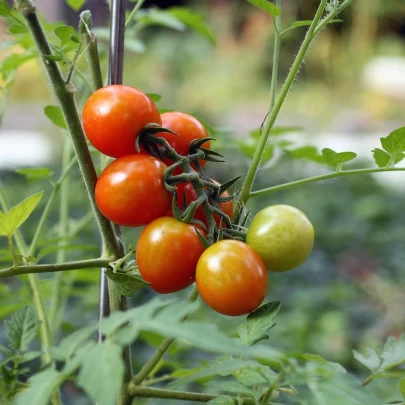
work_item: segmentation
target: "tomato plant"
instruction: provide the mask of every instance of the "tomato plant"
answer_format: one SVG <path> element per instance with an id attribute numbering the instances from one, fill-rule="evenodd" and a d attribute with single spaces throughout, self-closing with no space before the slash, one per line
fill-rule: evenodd
<path id="1" fill-rule="evenodd" d="M 161 124 L 161 120 L 160 115 L 153 101 L 143 92 L 133 87 L 122 85 L 111 85 L 102 88 L 93 93 L 86 102 L 83 109 L 83 126 L 88 139 L 95 148 L 104 154 L 116 158 L 131 154 L 136 153 L 135 143 L 136 139 L 140 132 L 147 124 L 152 123 Z"/>
<path id="2" fill-rule="evenodd" d="M 142 226 L 159 217 L 167 213 L 171 205 L 171 194 L 164 188 L 163 175 L 166 165 L 156 158 L 145 154 L 133 154 L 119 158 L 111 163 L 106 167 L 98 178 L 95 190 L 95 196 L 98 207 L 104 216 L 117 224 L 127 226 Z"/>
<path id="3" fill-rule="evenodd" d="M 166 112 L 161 115 L 162 125 L 165 128 L 169 129 L 179 135 L 177 135 L 167 132 L 163 132 L 158 134 L 160 137 L 165 138 L 173 149 L 179 154 L 186 157 L 188 154 L 190 143 L 195 140 L 208 137 L 209 135 L 207 130 L 199 120 L 188 114 L 180 112 Z M 210 149 L 210 142 L 208 141 L 203 144 L 203 148 Z M 201 167 L 205 166 L 206 162 L 205 160 L 198 160 Z M 165 161 L 168 165 L 172 164 L 173 162 L 166 158 Z"/>
<path id="4" fill-rule="evenodd" d="M 138 269 L 144 280 L 151 284 L 151 288 L 159 293 L 172 293 L 183 289 L 191 285 L 195 279 L 195 272 L 197 263 L 204 249 L 193 225 L 181 222 L 171 217 L 162 217 L 155 220 L 146 226 L 139 237 L 136 250 L 136 257 Z M 199 230 L 203 235 L 204 233 L 200 228 Z"/>
<path id="5" fill-rule="evenodd" d="M 295 268 L 302 264 L 307 258 L 312 250 L 314 242 L 314 228 L 306 215 L 301 211 L 294 207 L 285 205 L 274 205 L 266 208 L 257 213 L 253 219 L 248 230 L 246 241 L 260 256 L 269 270 L 278 272 L 287 271 Z"/>
<path id="6" fill-rule="evenodd" d="M 177 206 L 183 210 L 185 201 L 184 198 L 186 198 L 187 204 L 197 200 L 198 196 L 194 188 L 190 182 L 185 182 L 177 185 Z M 218 208 L 225 214 L 230 217 L 232 217 L 233 209 L 234 205 L 232 200 L 227 201 L 222 201 L 218 202 Z M 196 211 L 194 215 L 195 219 L 200 221 L 207 225 L 207 220 L 203 209 L 200 205 Z M 230 192 L 226 191 L 220 195 L 225 198 L 231 197 Z M 218 214 L 214 214 L 215 223 L 216 222 L 218 226 L 220 221 L 220 217 Z M 213 183 L 220 184 L 213 180 L 212 180 Z"/>
<path id="7" fill-rule="evenodd" d="M 224 240 L 214 244 L 203 252 L 198 262 L 196 273 L 196 284 L 200 295 L 206 304 L 216 311 L 225 315 L 236 316 L 250 313 L 256 309 L 262 302 L 265 298 L 268 286 L 268 272 L 260 256 L 249 246 L 242 242 L 234 240 Z"/>

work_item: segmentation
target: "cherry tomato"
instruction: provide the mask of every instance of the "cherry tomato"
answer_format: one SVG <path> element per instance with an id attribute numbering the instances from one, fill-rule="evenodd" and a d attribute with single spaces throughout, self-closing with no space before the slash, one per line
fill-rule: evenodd
<path id="1" fill-rule="evenodd" d="M 148 224 L 141 233 L 138 242 L 136 250 L 136 258 L 138 269 L 144 280 L 150 283 L 153 290 L 159 293 L 171 293 L 184 289 L 193 283 L 195 279 L 195 273 L 197 262 L 204 250 L 204 248 L 197 234 L 193 225 L 181 222 L 172 217 L 161 217 Z M 200 232 L 205 235 L 204 231 L 199 229 Z"/>
<path id="2" fill-rule="evenodd" d="M 85 105 L 83 111 L 83 124 L 84 130 L 91 144 L 98 150 L 104 154 L 113 157 L 119 157 L 136 153 L 135 144 L 136 139 L 141 130 L 149 123 L 161 124 L 161 120 L 159 112 L 151 99 L 141 91 L 133 87 L 122 85 L 110 85 L 98 90 L 90 96 Z"/>
<path id="3" fill-rule="evenodd" d="M 127 226 L 142 226 L 159 217 L 165 215 L 171 206 L 172 196 L 164 187 L 163 172 L 168 167 L 161 161 L 152 156 L 145 154 L 133 154 L 119 158 L 108 165 L 101 174 L 96 184 L 95 195 L 97 206 L 106 218 L 120 225 Z"/>
<path id="4" fill-rule="evenodd" d="M 204 251 L 199 260 L 197 265 L 196 276 L 196 284 L 200 295 L 207 305 L 216 311 L 225 315 L 233 316 L 237 316 L 249 313 L 255 310 L 262 302 L 266 295 L 268 280 L 268 272 L 260 256 L 248 245 L 242 242 L 233 240 L 223 240 L 214 244 Z"/>
<path id="5" fill-rule="evenodd" d="M 196 201 L 198 197 L 191 183 L 187 182 L 185 183 L 181 183 L 177 185 L 177 205 L 180 209 L 184 209 L 184 193 L 186 196 L 188 206 L 191 202 Z M 218 202 L 218 208 L 223 212 L 230 217 L 232 217 L 233 209 L 233 201 L 232 200 L 225 202 Z M 204 212 L 203 207 L 199 206 L 194 214 L 194 218 L 202 222 L 206 225 L 208 225 Z M 219 226 L 220 219 L 219 215 L 215 214 L 214 217 L 215 221 Z M 226 191 L 220 195 L 222 197 L 230 197 L 230 192 Z M 213 180 L 211 181 L 215 183 L 220 184 Z"/>
<path id="6" fill-rule="evenodd" d="M 188 114 L 180 112 L 166 112 L 161 115 L 162 125 L 163 127 L 171 130 L 177 133 L 179 135 L 175 135 L 170 133 L 159 133 L 158 136 L 166 139 L 172 148 L 180 155 L 185 156 L 188 154 L 190 142 L 197 139 L 208 137 L 209 135 L 206 129 L 202 123 L 194 117 Z M 202 145 L 205 149 L 210 149 L 210 142 L 208 141 Z M 202 168 L 207 162 L 206 161 L 200 159 L 199 163 Z M 165 162 L 169 167 L 173 162 L 165 158 Z M 182 171 L 180 169 L 176 169 L 175 174 Z"/>
<path id="7" fill-rule="evenodd" d="M 270 271 L 281 272 L 290 270 L 296 268 L 304 262 L 312 251 L 314 240 L 314 229 L 308 217 L 301 211 L 294 207 L 286 205 L 273 205 L 262 210 L 254 217 L 248 230 L 246 242 L 259 254 Z"/>

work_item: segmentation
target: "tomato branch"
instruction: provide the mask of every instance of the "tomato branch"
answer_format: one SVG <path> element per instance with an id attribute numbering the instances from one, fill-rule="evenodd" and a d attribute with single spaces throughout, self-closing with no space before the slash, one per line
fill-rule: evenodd
<path id="1" fill-rule="evenodd" d="M 177 400 L 182 400 L 196 402 L 208 402 L 215 399 L 220 397 L 222 395 L 209 394 L 192 392 L 176 391 L 141 386 L 130 384 L 129 389 L 130 394 L 134 396 L 146 398 L 155 398 Z M 256 399 L 244 398 L 240 399 L 236 397 L 232 397 L 235 404 L 248 405 L 257 405 Z M 274 404 L 271 402 L 265 402 L 268 404 Z"/>
<path id="2" fill-rule="evenodd" d="M 18 268 L 12 267 L 5 269 L 0 270 L 0 278 L 4 278 L 12 276 L 27 274 L 32 274 L 45 273 L 66 271 L 83 269 L 87 268 L 104 267 L 108 266 L 113 259 L 113 257 L 109 258 L 105 258 L 101 257 L 103 258 L 91 259 L 63 263 L 51 264 L 27 265 L 19 266 Z"/>
<path id="3" fill-rule="evenodd" d="M 303 185 L 320 181 L 344 176 L 360 174 L 365 174 L 385 172 L 405 171 L 405 168 L 370 168 L 366 169 L 344 170 L 342 171 L 329 173 L 300 180 L 298 180 L 282 184 L 251 192 L 249 196 L 251 198 L 257 197 L 287 189 Z"/>

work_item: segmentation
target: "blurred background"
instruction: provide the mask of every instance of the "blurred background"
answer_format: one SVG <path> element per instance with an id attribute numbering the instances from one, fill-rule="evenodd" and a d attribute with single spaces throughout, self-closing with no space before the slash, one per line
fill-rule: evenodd
<path id="1" fill-rule="evenodd" d="M 365 372 L 352 358 L 352 349 L 363 351 L 366 346 L 378 347 L 389 335 L 399 336 L 405 328 L 405 260 L 404 237 L 405 175 L 400 172 L 342 178 L 292 189 L 253 200 L 250 204 L 253 213 L 270 204 L 284 203 L 296 206 L 308 215 L 316 230 L 315 248 L 309 260 L 297 270 L 287 274 L 272 274 L 268 300 L 282 300 L 282 307 L 269 344 L 289 352 L 312 352 L 341 363 L 351 371 L 363 376 Z M 203 15 L 215 39 L 215 43 L 200 35 L 163 24 L 152 24 L 138 30 L 136 25 L 128 32 L 125 61 L 124 82 L 148 93 L 160 94 L 159 108 L 189 112 L 209 123 L 218 139 L 217 148 L 225 154 L 228 164 L 209 167 L 208 172 L 219 182 L 244 173 L 249 165 L 248 134 L 260 126 L 268 110 L 272 57 L 273 24 L 270 17 L 244 0 L 202 0 L 198 1 L 146 1 L 146 7 L 188 6 Z M 282 109 L 277 125 L 295 128 L 284 135 L 285 144 L 296 147 L 308 145 L 358 153 L 358 159 L 344 168 L 375 167 L 371 150 L 380 146 L 379 139 L 404 124 L 405 82 L 405 3 L 401 0 L 355 0 L 340 17 L 344 22 L 331 25 L 321 33 L 313 45 Z M 45 106 L 55 103 L 39 61 L 32 57 L 18 69 L 5 107 L 0 132 L 0 176 L 11 203 L 15 204 L 36 191 L 50 188 L 46 181 L 30 183 L 14 169 L 49 166 L 58 174 L 65 133 L 48 120 L 43 112 Z M 69 287 L 69 298 L 61 330 L 66 333 L 96 318 L 98 272 L 87 272 L 64 276 Z M 294 160 L 283 150 L 273 149 L 259 171 L 256 189 L 326 172 L 325 167 L 305 160 Z M 71 186 L 70 227 L 86 219 L 88 224 L 72 243 L 67 255 L 70 259 L 97 254 L 97 233 L 94 223 L 88 215 L 89 208 L 80 175 L 75 171 Z M 31 298 L 25 280 L 9 279 L 0 283 L 0 316 L 4 318 Z M 63 1 L 36 0 L 36 4 L 46 20 L 77 26 L 79 12 L 72 11 Z M 311 20 L 319 2 L 315 0 L 283 0 L 283 28 L 289 27 L 294 20 Z M 305 27 L 293 29 L 283 38 L 280 59 L 279 82 L 283 81 L 303 39 Z M 109 4 L 95 0 L 89 0 L 85 7 L 92 11 L 103 59 L 107 56 Z M 36 256 L 51 263 L 55 256 L 55 238 L 58 209 L 56 205 Z M 4 60 L 14 52 L 22 52 L 18 46 L 10 45 L 11 37 L 0 22 L 1 45 L 0 58 Z M 231 333 L 240 320 L 225 318 L 203 308 L 198 316 L 214 319 Z M 385 379 L 382 384 L 373 381 L 373 389 L 388 401 L 397 391 Z M 76 74 L 74 80 L 78 89 L 77 104 L 82 105 L 89 93 L 83 80 Z M 11 263 L 5 240 L 0 240 L 0 261 L 4 268 Z M 28 239 L 34 233 L 40 210 L 36 210 L 35 215 L 24 227 Z M 125 229 L 126 241 L 134 246 L 139 230 Z M 42 285 L 47 294 L 52 294 L 49 276 L 43 276 Z M 134 303 L 148 299 L 152 293 L 143 291 L 135 297 Z M 83 57 L 78 66 L 85 72 L 86 65 Z M 150 352 L 146 350 L 140 354 L 139 361 Z"/>

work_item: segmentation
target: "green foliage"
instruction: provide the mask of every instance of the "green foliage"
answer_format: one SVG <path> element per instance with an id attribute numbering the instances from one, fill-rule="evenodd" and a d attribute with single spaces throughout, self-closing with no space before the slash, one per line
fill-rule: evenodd
<path id="1" fill-rule="evenodd" d="M 0 235 L 2 235 L 10 238 L 17 229 L 26 221 L 38 204 L 41 198 L 42 198 L 43 192 L 39 192 L 27 198 L 23 201 L 17 205 L 11 208 L 7 213 L 3 214 L 0 218 Z"/>
<path id="2" fill-rule="evenodd" d="M 338 153 L 333 150 L 329 148 L 325 148 L 322 150 L 322 154 L 325 159 L 326 163 L 332 166 L 337 169 L 339 169 L 342 164 L 346 162 L 348 162 L 356 158 L 357 154 L 353 152 L 342 152 Z"/>
<path id="3" fill-rule="evenodd" d="M 251 4 L 264 11 L 265 11 L 273 17 L 279 16 L 281 13 L 281 9 L 270 2 L 266 0 L 248 0 Z"/>
<path id="4" fill-rule="evenodd" d="M 44 108 L 44 112 L 46 116 L 50 119 L 53 124 L 63 129 L 67 129 L 67 127 L 63 114 L 61 110 L 58 106 L 49 105 Z"/>
<path id="5" fill-rule="evenodd" d="M 86 4 L 87 0 L 66 0 L 66 4 L 75 11 L 77 11 L 83 7 Z"/>
<path id="6" fill-rule="evenodd" d="M 20 169 L 16 170 L 16 172 L 22 175 L 26 176 L 27 180 L 30 182 L 32 182 L 48 178 L 52 176 L 53 172 L 48 168 L 22 168 L 24 169 Z"/>
<path id="7" fill-rule="evenodd" d="M 142 278 L 137 268 L 133 268 L 125 271 L 114 271 L 111 269 L 106 269 L 106 274 L 110 279 L 114 281 L 114 286 L 119 294 L 128 297 L 133 297 L 134 293 L 149 285 L 149 283 L 145 282 Z"/>
<path id="8" fill-rule="evenodd" d="M 397 129 L 392 132 L 386 137 L 381 139 L 381 144 L 384 150 L 377 148 L 373 150 L 373 155 L 376 162 L 379 167 L 391 167 L 402 160 L 405 156 L 405 126 Z"/>

